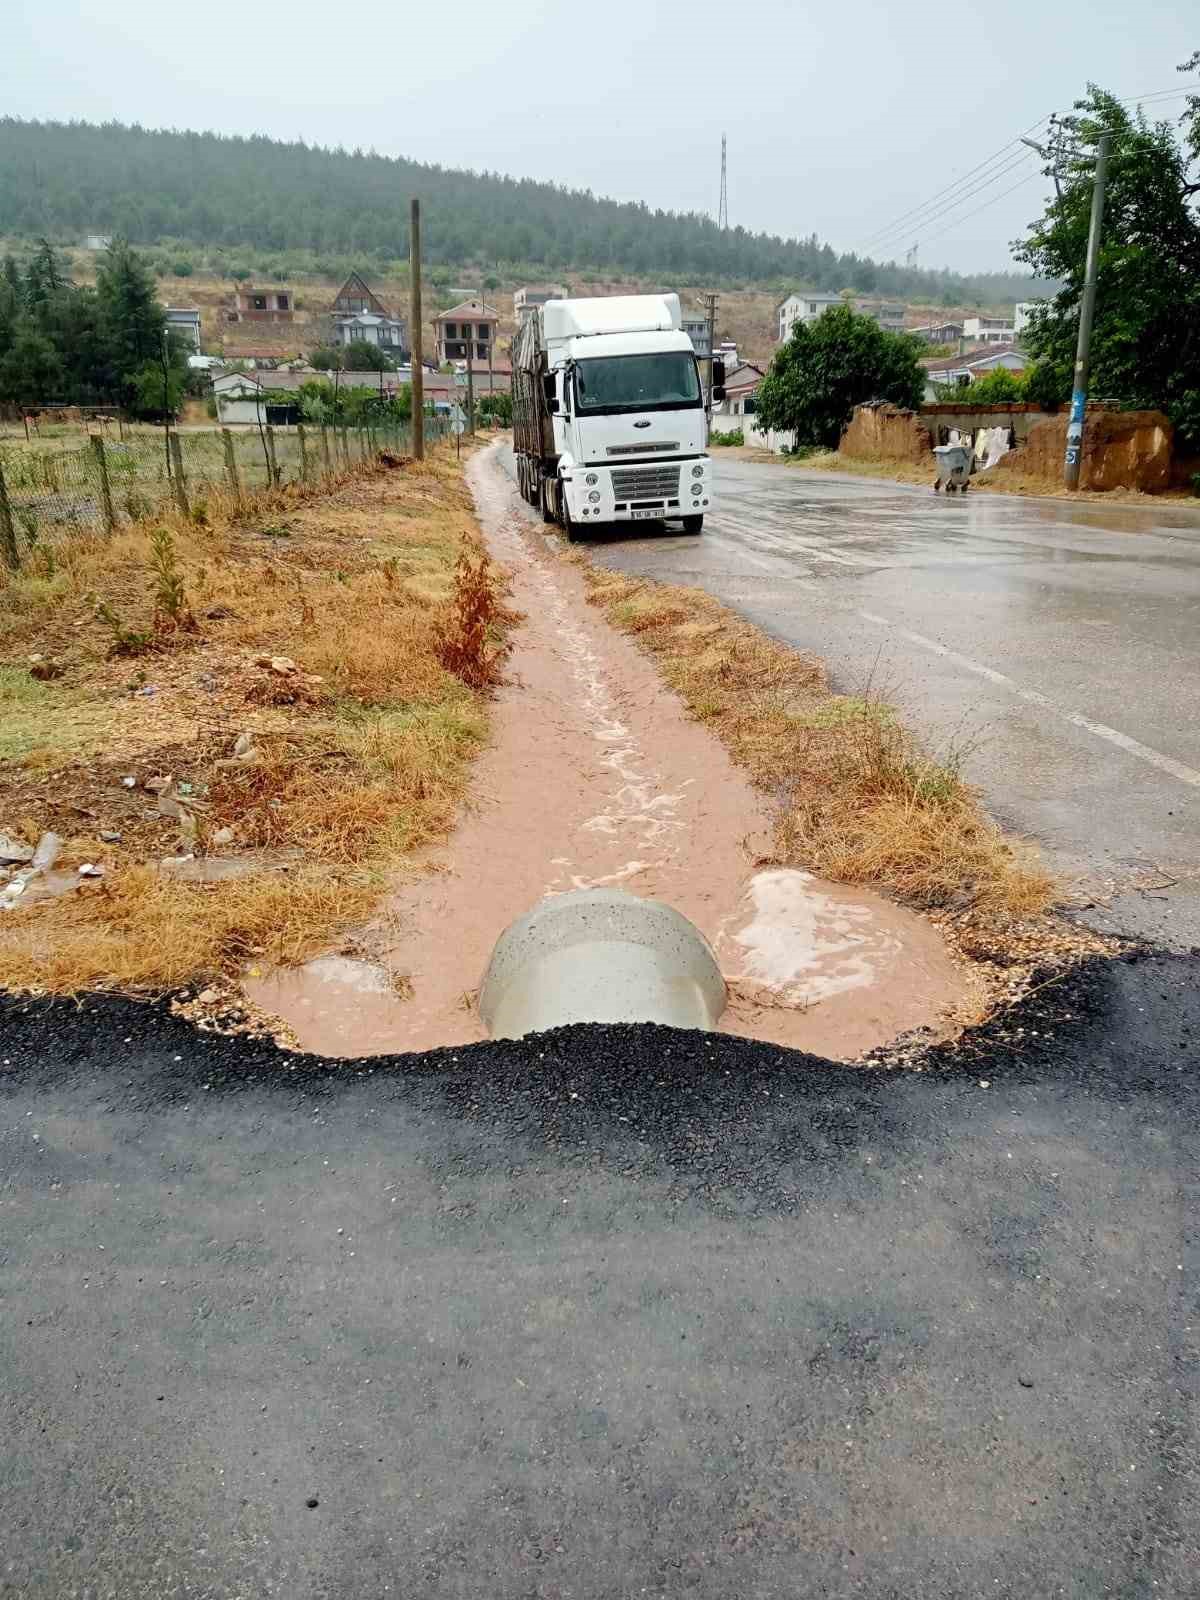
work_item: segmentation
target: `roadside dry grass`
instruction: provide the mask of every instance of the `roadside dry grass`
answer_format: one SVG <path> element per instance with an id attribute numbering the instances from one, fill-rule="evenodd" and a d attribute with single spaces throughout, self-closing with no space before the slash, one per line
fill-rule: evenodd
<path id="1" fill-rule="evenodd" d="M 960 773 L 961 751 L 934 761 L 879 698 L 838 695 L 830 691 L 823 665 L 771 639 L 707 595 L 587 566 L 591 597 L 608 618 L 656 657 L 667 681 L 761 787 L 780 801 L 778 844 L 781 858 L 842 883 L 872 884 L 921 909 L 971 906 L 1001 915 L 1023 917 L 1043 912 L 1053 897 L 1052 883 L 1032 848 L 1007 838 L 989 819 Z"/>
<path id="2" fill-rule="evenodd" d="M 505 612 L 494 571 L 487 565 L 462 474 L 443 448 L 425 462 L 358 468 L 323 492 L 290 487 L 242 508 L 210 503 L 204 525 L 165 519 L 174 553 L 163 557 L 162 519 L 104 538 L 63 539 L 28 570 L 0 583 L 0 829 L 33 844 L 47 830 L 63 836 L 62 872 L 91 861 L 104 872 L 60 897 L 34 900 L 35 886 L 0 918 L 0 985 L 64 993 L 107 984 L 152 990 L 235 971 L 249 958 L 302 960 L 367 915 L 391 869 L 409 852 L 448 830 L 487 726 L 487 692 L 503 650 Z"/>

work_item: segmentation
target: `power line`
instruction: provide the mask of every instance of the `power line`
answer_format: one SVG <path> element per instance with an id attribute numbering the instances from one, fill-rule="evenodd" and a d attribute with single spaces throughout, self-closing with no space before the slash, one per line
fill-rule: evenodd
<path id="1" fill-rule="evenodd" d="M 1010 195 L 1036 177 L 1041 176 L 1040 172 L 1028 172 L 1018 182 L 996 195 L 991 197 L 982 205 L 951 222 L 947 227 L 932 235 L 926 236 L 926 242 L 942 237 L 965 221 Z"/>
<path id="2" fill-rule="evenodd" d="M 1008 141 L 992 154 L 923 202 L 900 214 L 865 240 L 859 248 L 867 248 L 875 238 L 889 236 L 898 225 L 904 224 L 907 230 L 912 225 L 906 220 L 925 210 L 960 187 L 1002 157 L 1027 134 L 1031 134 L 1049 120 L 1050 113 L 1039 119 L 1021 134 Z"/>
<path id="3" fill-rule="evenodd" d="M 987 176 L 960 192 L 943 204 L 936 206 L 921 217 L 904 225 L 897 235 L 896 229 L 877 237 L 874 249 L 888 248 L 898 236 L 902 237 L 915 229 L 919 232 L 949 215 L 966 202 L 976 197 L 1020 167 L 1028 157 L 1027 151 L 1020 149 Z"/>

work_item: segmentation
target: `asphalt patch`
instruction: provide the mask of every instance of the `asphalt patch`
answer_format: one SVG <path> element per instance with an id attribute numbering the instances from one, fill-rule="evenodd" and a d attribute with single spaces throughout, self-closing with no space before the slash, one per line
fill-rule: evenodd
<path id="1" fill-rule="evenodd" d="M 1200 961 L 1148 955 L 1081 968 L 950 1047 L 854 1068 L 748 1041 L 651 1027 L 575 1027 L 525 1040 L 353 1063 L 290 1055 L 267 1041 L 199 1034 L 165 1007 L 112 998 L 0 1001 L 0 1494 L 0 1595 L 315 1595 L 663 1596 L 1156 1595 L 1195 1593 L 1200 1519 L 1195 1282 Z"/>

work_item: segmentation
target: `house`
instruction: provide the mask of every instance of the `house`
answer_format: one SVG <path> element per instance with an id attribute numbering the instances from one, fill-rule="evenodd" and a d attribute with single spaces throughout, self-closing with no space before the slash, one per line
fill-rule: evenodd
<path id="1" fill-rule="evenodd" d="M 813 292 L 806 294 L 792 294 L 776 308 L 779 341 L 784 341 L 789 337 L 795 323 L 812 321 L 831 307 L 843 303 L 841 295 L 819 292 Z"/>
<path id="2" fill-rule="evenodd" d="M 1028 359 L 1014 348 L 999 350 L 976 349 L 963 356 L 949 356 L 923 362 L 927 380 L 925 399 L 932 401 L 943 397 L 946 391 L 966 388 L 977 379 L 994 370 L 1002 369 L 1017 373 L 1023 372 L 1029 364 Z"/>
<path id="3" fill-rule="evenodd" d="M 568 297 L 568 290 L 560 285 L 548 285 L 540 287 L 527 286 L 517 289 L 513 296 L 514 315 L 518 323 L 532 310 L 536 307 L 544 306 L 550 299 L 564 299 Z"/>
<path id="4" fill-rule="evenodd" d="M 932 345 L 956 345 L 963 336 L 963 324 L 955 322 L 946 322 L 922 327 L 913 330 L 916 335 Z"/>
<path id="5" fill-rule="evenodd" d="M 245 424 L 281 426 L 293 424 L 301 419 L 298 392 L 303 385 L 316 379 L 333 380 L 333 374 L 261 370 L 253 372 L 224 372 L 213 380 L 219 422 L 223 425 Z M 365 387 L 387 396 L 394 395 L 405 380 L 400 372 L 343 373 L 338 381 L 340 388 Z"/>
<path id="6" fill-rule="evenodd" d="M 82 240 L 82 248 L 93 251 L 101 251 L 110 248 L 112 241 L 112 235 L 97 233 L 87 233 Z"/>
<path id="7" fill-rule="evenodd" d="M 396 360 L 406 356 L 408 351 L 407 323 L 394 315 L 374 292 L 360 274 L 352 273 L 338 292 L 331 309 L 333 324 L 333 343 L 344 346 L 356 341 L 371 344 L 383 350 Z"/>
<path id="8" fill-rule="evenodd" d="M 392 314 L 373 292 L 360 274 L 352 273 L 339 290 L 331 308 L 331 314 L 334 318 L 353 317 L 363 313 L 368 313 L 387 318 Z"/>
<path id="9" fill-rule="evenodd" d="M 396 359 L 408 355 L 407 324 L 401 319 L 366 311 L 352 316 L 339 317 L 334 324 L 334 343 L 341 345 L 360 342 L 375 346 Z"/>
<path id="10" fill-rule="evenodd" d="M 176 334 L 192 353 L 199 353 L 201 345 L 201 316 L 198 308 L 172 307 L 168 305 L 164 307 L 164 316 L 168 331 Z"/>
<path id="11" fill-rule="evenodd" d="M 235 292 L 234 307 L 226 312 L 227 321 L 234 323 L 245 321 L 254 322 L 292 322 L 294 314 L 294 297 L 291 291 L 276 287 L 262 288 L 242 284 Z"/>
<path id="12" fill-rule="evenodd" d="M 741 418 L 753 415 L 756 409 L 755 400 L 756 391 L 764 376 L 762 370 L 750 363 L 743 363 L 727 370 L 725 384 L 725 398 L 714 409 L 714 418 Z"/>
<path id="13" fill-rule="evenodd" d="M 1029 325 L 1034 312 L 1049 303 L 1045 298 L 1016 303 L 1014 310 L 1014 336 L 1019 339 Z"/>
<path id="14" fill-rule="evenodd" d="M 682 313 L 681 323 L 682 331 L 687 334 L 698 359 L 707 360 L 712 353 L 710 338 L 710 329 L 707 317 L 701 314 L 686 311 Z"/>
<path id="15" fill-rule="evenodd" d="M 978 316 L 965 319 L 963 325 L 963 336 L 974 344 L 1012 344 L 1015 339 L 1015 326 L 1013 318 L 1003 318 Z"/>
<path id="16" fill-rule="evenodd" d="M 889 331 L 898 332 L 903 331 L 906 308 L 904 304 L 865 300 L 856 300 L 855 307 L 859 313 L 870 317 L 881 327 Z"/>
<path id="17" fill-rule="evenodd" d="M 494 310 L 478 300 L 466 300 L 437 315 L 433 320 L 436 356 L 439 363 L 470 360 L 487 364 L 494 356 L 496 332 L 500 317 Z"/>

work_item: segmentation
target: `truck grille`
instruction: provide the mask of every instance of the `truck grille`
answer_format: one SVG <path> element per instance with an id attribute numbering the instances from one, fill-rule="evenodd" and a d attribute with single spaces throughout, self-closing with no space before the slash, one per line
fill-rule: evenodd
<path id="1" fill-rule="evenodd" d="M 668 465 L 639 468 L 614 469 L 612 475 L 614 500 L 620 501 L 669 499 L 678 496 L 680 471 L 677 465 Z"/>
<path id="2" fill-rule="evenodd" d="M 627 445 L 608 446 L 606 452 L 609 457 L 617 456 L 644 455 L 656 452 L 678 452 L 680 448 L 679 441 L 657 441 L 659 442 L 625 444 Z"/>

